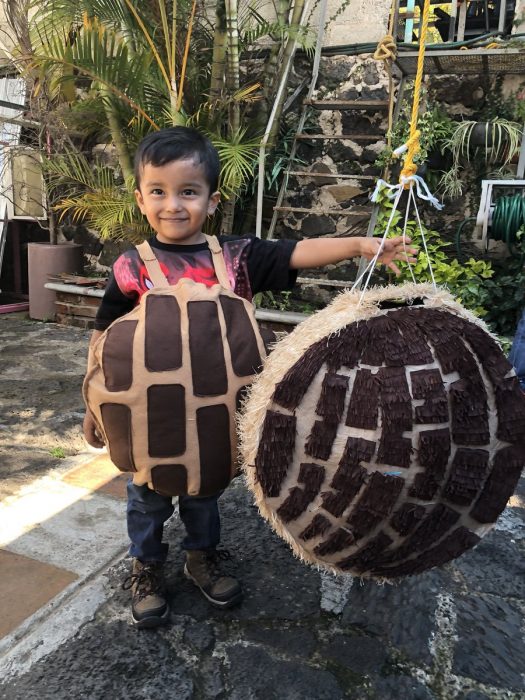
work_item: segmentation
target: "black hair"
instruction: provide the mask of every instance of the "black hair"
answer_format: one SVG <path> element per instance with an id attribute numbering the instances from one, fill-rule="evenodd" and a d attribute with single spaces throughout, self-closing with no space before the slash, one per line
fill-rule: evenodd
<path id="1" fill-rule="evenodd" d="M 220 171 L 220 162 L 218 152 L 206 136 L 192 127 L 174 126 L 150 133 L 139 143 L 134 160 L 134 171 L 137 189 L 140 189 L 140 183 L 141 169 L 147 164 L 158 167 L 177 160 L 193 160 L 203 167 L 206 180 L 210 188 L 210 194 L 217 191 Z"/>

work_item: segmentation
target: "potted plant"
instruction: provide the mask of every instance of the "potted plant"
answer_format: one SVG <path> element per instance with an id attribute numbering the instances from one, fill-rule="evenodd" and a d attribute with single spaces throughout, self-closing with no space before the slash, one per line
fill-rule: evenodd
<path id="1" fill-rule="evenodd" d="M 522 127 L 516 122 L 497 117 L 487 122 L 480 122 L 472 120 L 466 120 L 459 122 L 445 145 L 450 151 L 452 156 L 452 164 L 450 168 L 443 176 L 440 183 L 443 194 L 452 198 L 463 195 L 463 185 L 460 177 L 465 164 L 480 160 L 485 166 L 494 165 L 503 168 L 511 162 L 515 155 L 519 152 L 522 134 Z"/>
<path id="2" fill-rule="evenodd" d="M 59 243 L 55 217 L 49 196 L 48 183 L 43 165 L 53 154 L 53 138 L 60 133 L 60 125 L 54 123 L 55 99 L 48 81 L 33 68 L 32 63 L 34 55 L 29 27 L 29 4 L 10 0 L 4 3 L 5 21 L 5 32 L 9 39 L 5 49 L 13 68 L 20 76 L 19 104 L 23 104 L 28 94 L 30 107 L 21 114 L 25 131 L 9 149 L 8 156 L 11 173 L 12 217 L 23 220 L 38 221 L 43 229 L 49 229 L 49 239 L 45 242 L 29 242 L 28 249 L 29 314 L 32 319 L 47 320 L 55 318 L 55 293 L 45 288 L 49 275 L 61 272 L 81 272 L 83 265 L 82 245 L 72 243 Z"/>

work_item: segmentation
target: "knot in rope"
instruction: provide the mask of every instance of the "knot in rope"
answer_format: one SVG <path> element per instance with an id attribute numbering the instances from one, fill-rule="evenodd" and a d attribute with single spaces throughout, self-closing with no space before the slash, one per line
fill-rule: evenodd
<path id="1" fill-rule="evenodd" d="M 421 132 L 417 129 L 408 139 L 405 145 L 407 152 L 400 175 L 400 181 L 416 174 L 417 170 L 417 166 L 414 161 L 415 156 L 420 152 L 420 138 Z"/>
<path id="2" fill-rule="evenodd" d="M 382 38 L 378 44 L 373 56 L 374 60 L 380 60 L 385 61 L 394 60 L 396 56 L 397 50 L 396 42 L 394 38 L 391 34 L 387 34 Z"/>

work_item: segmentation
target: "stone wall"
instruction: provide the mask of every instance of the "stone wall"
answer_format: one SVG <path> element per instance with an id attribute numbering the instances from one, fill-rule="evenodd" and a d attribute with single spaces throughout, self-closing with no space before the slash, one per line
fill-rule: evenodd
<path id="1" fill-rule="evenodd" d="M 372 138 L 369 142 L 353 141 L 351 137 L 344 140 L 324 140 L 318 139 L 301 143 L 297 152 L 297 164 L 292 169 L 316 173 L 310 178 L 291 178 L 286 203 L 290 207 L 312 208 L 313 214 L 294 213 L 280 219 L 276 231 L 276 237 L 300 238 L 327 235 L 344 235 L 350 232 L 354 234 L 366 232 L 370 184 L 380 171 L 373 165 L 383 146 L 387 126 L 386 111 L 381 109 L 354 112 L 340 111 L 327 111 L 313 112 L 308 124 L 308 132 L 320 135 L 346 134 L 377 135 L 377 139 Z M 354 56 L 338 55 L 321 59 L 317 90 L 313 93 L 316 100 L 372 100 L 385 101 L 388 97 L 388 79 L 382 63 L 375 61 L 369 56 Z M 363 218 L 334 216 L 318 213 L 314 210 L 345 208 L 351 206 L 363 208 Z M 320 178 L 318 173 L 329 174 L 356 175 L 356 180 L 348 179 L 338 184 L 332 177 Z M 364 181 L 361 176 L 371 178 Z"/>

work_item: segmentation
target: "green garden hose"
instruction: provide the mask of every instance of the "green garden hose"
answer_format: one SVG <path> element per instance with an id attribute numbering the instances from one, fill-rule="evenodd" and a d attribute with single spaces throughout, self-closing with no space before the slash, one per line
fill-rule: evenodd
<path id="1" fill-rule="evenodd" d="M 493 211 L 490 233 L 490 237 L 494 240 L 506 243 L 510 251 L 514 253 L 514 247 L 517 242 L 517 234 L 520 228 L 525 225 L 525 196 L 520 192 L 510 196 L 501 196 L 495 203 Z"/>
<path id="2" fill-rule="evenodd" d="M 457 257 L 460 262 L 462 262 L 463 254 L 461 244 L 461 235 L 464 227 L 467 223 L 472 221 L 476 221 L 476 216 L 471 216 L 473 217 L 468 217 L 463 220 L 460 224 L 457 230 L 455 237 L 456 249 L 457 253 Z"/>

